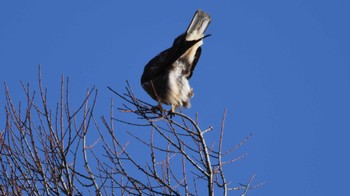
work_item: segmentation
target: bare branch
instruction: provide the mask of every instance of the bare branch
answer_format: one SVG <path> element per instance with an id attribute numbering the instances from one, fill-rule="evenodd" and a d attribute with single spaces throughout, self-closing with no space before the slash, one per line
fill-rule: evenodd
<path id="1" fill-rule="evenodd" d="M 128 82 L 124 93 L 119 93 L 109 87 L 107 88 L 122 101 L 116 108 L 123 114 L 115 118 L 114 113 L 115 108 L 114 101 L 111 99 L 108 116 L 100 116 L 96 118 L 95 109 L 97 105 L 97 89 L 93 87 L 87 90 L 83 100 L 75 107 L 71 106 L 69 87 L 69 79 L 62 76 L 59 91 L 59 97 L 56 103 L 52 104 L 50 93 L 44 86 L 39 65 L 37 92 L 28 84 L 20 82 L 24 96 L 24 101 L 15 102 L 11 97 L 9 89 L 5 82 L 5 128 L 0 131 L 0 195 L 83 195 L 87 193 L 94 195 L 110 194 L 133 195 L 198 195 L 220 193 L 227 195 L 229 191 L 240 191 L 242 195 L 246 195 L 249 190 L 261 186 L 252 184 L 255 174 L 251 177 L 246 185 L 231 186 L 226 170 L 232 163 L 246 156 L 246 153 L 232 158 L 231 154 L 249 140 L 251 134 L 234 147 L 224 151 L 224 130 L 227 111 L 225 110 L 222 118 L 220 131 L 216 132 L 212 126 L 201 129 L 198 112 L 193 118 L 181 112 L 174 112 L 171 116 L 160 106 L 155 107 L 148 103 L 137 98 Z M 218 140 L 206 140 L 209 135 L 216 135 Z M 119 119 L 130 114 L 134 116 L 128 120 Z M 127 126 L 129 131 L 124 131 L 120 126 Z"/>

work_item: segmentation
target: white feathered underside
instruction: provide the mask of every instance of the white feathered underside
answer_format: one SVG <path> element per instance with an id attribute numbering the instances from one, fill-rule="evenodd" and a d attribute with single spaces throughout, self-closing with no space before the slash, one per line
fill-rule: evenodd
<path id="1" fill-rule="evenodd" d="M 176 67 L 169 75 L 169 88 L 171 89 L 168 96 L 169 100 L 168 101 L 173 105 L 177 107 L 180 106 L 190 107 L 190 100 L 193 96 L 193 91 L 189 84 L 189 82 L 187 78 L 183 76 L 182 72 L 182 68 L 183 64 L 176 60 L 175 65 L 176 63 Z"/>

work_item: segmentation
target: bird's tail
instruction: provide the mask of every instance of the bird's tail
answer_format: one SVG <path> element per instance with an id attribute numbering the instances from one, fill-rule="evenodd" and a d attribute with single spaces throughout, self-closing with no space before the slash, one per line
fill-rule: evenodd
<path id="1" fill-rule="evenodd" d="M 204 37 L 204 33 L 209 25 L 211 20 L 211 17 L 206 13 L 201 10 L 197 10 L 186 32 L 186 41 L 197 40 Z"/>

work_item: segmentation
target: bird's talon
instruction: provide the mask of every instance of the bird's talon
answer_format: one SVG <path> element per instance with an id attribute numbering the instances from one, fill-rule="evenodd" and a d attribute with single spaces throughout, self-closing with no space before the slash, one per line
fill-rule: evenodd
<path id="1" fill-rule="evenodd" d="M 170 110 L 168 111 L 167 115 L 171 118 L 175 115 L 175 111 L 176 107 L 175 105 L 172 105 Z"/>
<path id="2" fill-rule="evenodd" d="M 172 109 L 168 111 L 167 114 L 171 119 L 174 115 L 175 117 L 175 114 L 173 110 Z"/>

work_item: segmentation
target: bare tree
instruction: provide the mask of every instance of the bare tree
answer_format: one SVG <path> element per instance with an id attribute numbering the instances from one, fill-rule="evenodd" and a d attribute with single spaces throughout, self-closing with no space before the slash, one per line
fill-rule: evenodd
<path id="1" fill-rule="evenodd" d="M 85 99 L 75 109 L 70 105 L 69 90 L 69 81 L 62 76 L 59 101 L 53 108 L 48 105 L 47 89 L 44 88 L 39 68 L 39 87 L 38 94 L 30 88 L 29 84 L 21 84 L 25 97 L 25 102 L 20 102 L 16 106 L 10 95 L 10 91 L 5 83 L 5 103 L 6 124 L 0 135 L 0 195 L 20 195 L 24 194 L 35 195 L 84 195 L 88 193 L 95 195 L 201 195 L 204 191 L 209 195 L 216 193 L 227 195 L 229 191 L 237 191 L 242 195 L 246 195 L 247 191 L 260 185 L 251 185 L 255 175 L 252 175 L 246 184 L 233 185 L 225 175 L 226 167 L 245 156 L 244 154 L 235 158 L 226 158 L 252 136 L 250 135 L 235 146 L 228 150 L 223 150 L 224 134 L 225 111 L 223 116 L 220 131 L 215 131 L 212 126 L 205 129 L 200 128 L 197 115 L 194 120 L 181 112 L 175 112 L 173 117 L 168 116 L 166 111 L 155 109 L 149 104 L 137 98 L 128 83 L 125 93 L 121 94 L 109 88 L 122 101 L 117 111 L 134 115 L 132 122 L 114 118 L 115 107 L 112 100 L 108 116 L 94 117 L 94 111 L 98 92 L 94 87 L 86 91 Z M 114 126 L 117 122 L 136 130 L 126 132 L 133 141 L 139 142 L 138 146 L 142 146 L 139 150 L 131 149 L 130 142 L 124 140 Z M 215 141 L 209 142 L 206 136 L 212 133 L 217 136 Z M 99 138 L 89 138 L 91 131 L 98 132 Z"/>

